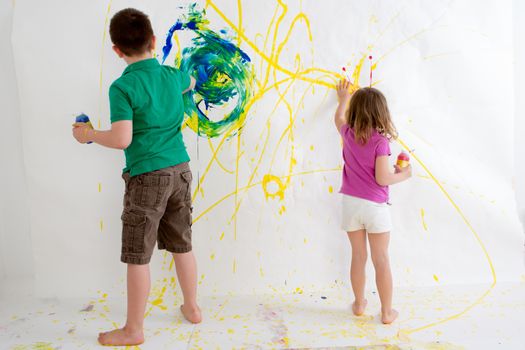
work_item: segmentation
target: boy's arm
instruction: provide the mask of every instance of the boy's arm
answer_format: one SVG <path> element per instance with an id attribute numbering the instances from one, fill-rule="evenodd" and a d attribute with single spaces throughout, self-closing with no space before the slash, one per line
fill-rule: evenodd
<path id="1" fill-rule="evenodd" d="M 110 130 L 104 131 L 96 130 L 83 123 L 78 123 L 74 124 L 73 135 L 77 141 L 81 143 L 94 142 L 103 146 L 116 149 L 126 149 L 132 141 L 132 133 L 133 129 L 131 120 L 123 120 L 112 123 Z"/>
<path id="2" fill-rule="evenodd" d="M 381 186 L 386 186 L 398 183 L 403 181 L 411 177 L 411 165 L 401 168 L 396 165 L 395 167 L 396 171 L 395 173 L 392 173 L 389 168 L 388 156 L 384 155 L 385 156 L 377 156 L 375 163 L 375 179 L 377 183 Z"/>
<path id="3" fill-rule="evenodd" d="M 352 84 L 346 80 L 341 80 L 337 86 L 337 91 L 338 99 L 339 103 L 334 116 L 334 121 L 338 132 L 340 132 L 341 126 L 346 123 L 346 113 L 348 109 L 351 96 L 350 88 Z"/>
<path id="4" fill-rule="evenodd" d="M 196 84 L 196 81 L 194 77 L 190 76 L 190 84 L 187 89 L 186 89 L 181 93 L 184 94 L 189 91 L 194 89 Z"/>

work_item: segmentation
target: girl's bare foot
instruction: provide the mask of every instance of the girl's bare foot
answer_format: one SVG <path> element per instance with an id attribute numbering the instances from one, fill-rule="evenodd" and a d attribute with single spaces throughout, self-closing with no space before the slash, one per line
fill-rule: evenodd
<path id="1" fill-rule="evenodd" d="M 394 309 L 392 309 L 388 312 L 382 312 L 381 319 L 382 323 L 385 324 L 389 324 L 393 322 L 398 316 L 398 312 Z"/>
<path id="2" fill-rule="evenodd" d="M 359 303 L 356 300 L 352 305 L 352 310 L 354 314 L 354 315 L 359 316 L 363 315 L 366 307 L 367 305 L 367 299 L 363 299 L 363 301 Z"/>
<path id="3" fill-rule="evenodd" d="M 98 341 L 101 345 L 112 346 L 133 346 L 142 344 L 144 341 L 144 335 L 142 330 L 140 331 L 133 332 L 129 330 L 124 327 L 124 328 L 102 333 L 99 333 Z"/>
<path id="4" fill-rule="evenodd" d="M 185 305 L 181 305 L 181 311 L 185 319 L 194 324 L 199 324 L 202 320 L 201 311 L 199 307 L 195 305 L 194 307 L 187 306 Z"/>

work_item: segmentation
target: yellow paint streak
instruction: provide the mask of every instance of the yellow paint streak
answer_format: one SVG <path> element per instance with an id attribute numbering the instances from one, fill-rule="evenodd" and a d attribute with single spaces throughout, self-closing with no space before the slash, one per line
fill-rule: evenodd
<path id="1" fill-rule="evenodd" d="M 220 240 L 222 241 L 224 238 L 225 234 L 226 233 L 222 232 L 219 239 Z M 196 221 L 195 219 L 194 221 Z"/>
<path id="2" fill-rule="evenodd" d="M 217 156 L 215 159 L 220 168 L 226 172 L 227 173 L 232 174 L 235 172 L 232 170 L 230 170 L 226 168 L 218 158 Z M 211 140 L 211 138 L 208 138 L 208 142 L 210 149 L 214 154 L 216 151 Z"/>
<path id="3" fill-rule="evenodd" d="M 236 271 L 236 260 L 234 257 L 232 265 L 232 271 L 235 275 Z"/>
<path id="4" fill-rule="evenodd" d="M 242 15 L 242 0 L 237 0 L 238 18 L 238 25 L 239 31 L 243 32 Z M 241 46 L 242 40 L 241 36 L 238 36 L 237 45 L 239 47 Z"/>
<path id="5" fill-rule="evenodd" d="M 425 221 L 425 212 L 424 208 L 421 208 L 420 213 L 423 227 L 425 231 L 428 231 L 428 229 L 427 225 Z"/>
<path id="6" fill-rule="evenodd" d="M 442 185 L 423 162 L 415 153 L 411 152 L 412 158 L 423 168 L 426 173 L 438 187 L 445 196 L 472 233 L 482 250 L 489 266 L 493 280 L 489 288 L 479 297 L 475 301 L 460 312 L 454 314 L 442 319 L 416 328 L 408 329 L 403 329 L 399 331 L 399 335 L 406 335 L 421 331 L 447 322 L 452 320 L 457 319 L 468 312 L 473 308 L 481 303 L 484 299 L 492 290 L 495 286 L 497 282 L 496 274 L 492 260 L 489 255 L 487 250 L 480 237 L 463 212 Z M 404 149 L 410 152 L 411 148 L 404 142 L 400 139 L 397 140 Z"/>
<path id="7" fill-rule="evenodd" d="M 105 19 L 104 24 L 102 39 L 101 48 L 100 69 L 99 80 L 99 95 L 100 93 L 99 102 L 99 111 L 98 120 L 97 124 L 99 129 L 101 128 L 101 118 L 100 118 L 102 111 L 102 97 L 103 91 L 102 93 L 103 76 L 104 54 L 104 47 L 106 39 L 106 33 L 108 25 L 109 18 L 109 14 L 111 9 L 112 0 L 110 0 L 108 3 Z"/>
<path id="8" fill-rule="evenodd" d="M 333 186 L 330 185 L 328 188 L 328 192 L 331 193 L 333 193 Z"/>
<path id="9" fill-rule="evenodd" d="M 237 150 L 236 161 L 235 182 L 235 212 L 238 210 L 239 206 L 238 196 L 239 182 L 239 161 L 241 157 L 242 154 L 240 150 L 241 142 L 241 135 L 240 131 L 237 137 Z M 234 240 L 238 239 L 237 238 L 237 215 L 234 215 Z"/>
<path id="10" fill-rule="evenodd" d="M 297 76 L 297 79 L 304 81 L 313 83 L 319 85 L 325 86 L 331 88 L 335 88 L 335 84 L 331 84 L 324 81 L 303 76 L 303 75 L 298 76 L 296 74 L 289 70 L 280 66 L 275 59 L 270 58 L 263 52 L 248 38 L 242 32 L 231 20 L 227 17 L 223 13 L 212 0 L 206 0 L 206 4 L 208 5 L 242 38 L 247 45 L 263 59 L 273 68 L 282 72 L 290 76 Z M 337 78 L 338 78 L 340 74 L 330 71 L 322 69 L 316 68 L 313 71 L 325 73 L 330 74 Z M 279 1 L 280 5 L 285 5 L 283 4 Z"/>
<path id="11" fill-rule="evenodd" d="M 433 277 L 433 279 L 437 282 L 439 282 L 439 280 L 438 276 L 434 274 Z"/>
<path id="12" fill-rule="evenodd" d="M 99 181 L 98 186 L 98 192 L 100 193 L 102 190 L 102 185 Z"/>
<path id="13" fill-rule="evenodd" d="M 104 223 L 102 219 L 101 219 L 99 223 L 100 227 L 100 231 L 102 232 L 104 228 Z"/>
<path id="14" fill-rule="evenodd" d="M 192 222 L 195 223 L 207 214 L 218 205 L 235 194 L 235 192 L 231 192 L 231 193 L 226 195 L 211 205 L 200 214 Z M 336 168 L 328 169 L 320 169 L 301 172 L 294 174 L 289 175 L 290 177 L 301 176 L 317 173 L 330 172 L 340 171 L 343 169 L 340 167 Z M 255 187 L 262 184 L 262 182 L 259 182 L 239 189 L 240 191 Z"/>

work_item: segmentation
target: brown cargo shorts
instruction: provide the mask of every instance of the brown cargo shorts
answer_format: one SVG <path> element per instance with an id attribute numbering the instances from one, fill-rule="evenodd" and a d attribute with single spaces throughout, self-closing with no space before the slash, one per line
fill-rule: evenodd
<path id="1" fill-rule="evenodd" d="M 185 162 L 174 166 L 131 177 L 126 172 L 122 176 L 125 182 L 124 207 L 122 218 L 123 223 L 121 261 L 125 263 L 136 264 L 146 264 L 150 261 L 156 241 L 159 249 L 164 249 L 173 253 L 185 253 L 192 250 L 191 240 L 192 212 L 191 189 L 192 175 L 189 164 Z"/>

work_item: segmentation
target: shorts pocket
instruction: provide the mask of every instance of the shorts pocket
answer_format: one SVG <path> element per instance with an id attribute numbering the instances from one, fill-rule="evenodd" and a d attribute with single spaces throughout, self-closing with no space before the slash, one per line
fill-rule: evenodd
<path id="1" fill-rule="evenodd" d="M 143 174 L 135 177 L 131 184 L 132 199 L 133 203 L 139 206 L 153 208 L 159 206 L 166 194 L 170 181 L 170 176 L 165 174 Z"/>
<path id="2" fill-rule="evenodd" d="M 181 173 L 181 177 L 183 181 L 182 191 L 185 192 L 184 196 L 184 200 L 187 201 L 191 201 L 191 183 L 193 178 L 190 170 Z"/>
<path id="3" fill-rule="evenodd" d="M 137 212 L 125 211 L 122 215 L 121 219 L 123 223 L 122 242 L 122 253 L 133 253 L 140 254 L 144 253 L 145 249 L 145 238 L 146 218 L 146 214 L 143 212 Z"/>

